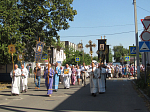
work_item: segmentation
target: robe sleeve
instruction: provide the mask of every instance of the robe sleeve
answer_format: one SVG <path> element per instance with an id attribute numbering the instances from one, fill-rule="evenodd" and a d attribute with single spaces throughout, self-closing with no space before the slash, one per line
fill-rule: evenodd
<path id="1" fill-rule="evenodd" d="M 18 68 L 19 69 L 15 70 L 15 76 L 20 76 L 21 74 L 21 70 Z"/>
<path id="2" fill-rule="evenodd" d="M 12 78 L 13 73 L 13 69 L 10 73 L 10 77 Z"/>

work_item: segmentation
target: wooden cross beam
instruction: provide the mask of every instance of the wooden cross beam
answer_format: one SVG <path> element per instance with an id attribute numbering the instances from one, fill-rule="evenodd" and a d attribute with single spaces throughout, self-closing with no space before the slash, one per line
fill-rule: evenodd
<path id="1" fill-rule="evenodd" d="M 89 46 L 87 43 L 85 47 L 87 48 L 90 47 L 90 53 L 92 56 L 93 50 L 92 52 L 92 47 L 96 47 L 96 44 L 92 44 L 92 43 L 91 39 L 89 42 Z"/>

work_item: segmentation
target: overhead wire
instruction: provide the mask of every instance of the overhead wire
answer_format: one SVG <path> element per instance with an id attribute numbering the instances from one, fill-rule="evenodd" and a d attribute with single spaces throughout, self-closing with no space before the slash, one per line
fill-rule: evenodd
<path id="1" fill-rule="evenodd" d="M 60 36 L 64 38 L 75 37 L 90 37 L 97 36 L 106 35 L 104 36 L 110 35 L 114 35 L 127 33 L 136 32 L 134 31 L 128 31 L 126 32 L 122 32 L 109 34 L 105 34 L 93 35 L 89 35 L 77 36 Z M 143 29 L 139 30 L 137 31 L 142 31 Z"/>

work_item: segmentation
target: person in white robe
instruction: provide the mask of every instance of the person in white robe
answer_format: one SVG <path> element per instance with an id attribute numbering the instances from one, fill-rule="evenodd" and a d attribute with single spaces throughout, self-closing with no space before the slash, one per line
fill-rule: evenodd
<path id="1" fill-rule="evenodd" d="M 64 89 L 69 89 L 70 87 L 70 81 L 71 73 L 71 69 L 67 63 L 65 68 L 64 66 L 63 72 L 63 76 L 64 78 L 63 79 Z"/>
<path id="2" fill-rule="evenodd" d="M 105 91 L 105 85 L 106 71 L 106 67 L 105 69 L 103 64 L 100 68 L 102 70 L 99 71 L 100 77 L 98 80 L 98 89 L 100 94 L 105 93 L 106 89 Z"/>
<path id="3" fill-rule="evenodd" d="M 98 78 L 97 80 L 98 76 L 97 72 L 98 74 L 97 69 L 93 62 L 92 61 L 92 65 L 93 69 L 90 74 L 90 90 L 91 94 L 95 97 L 98 91 Z"/>
<path id="4" fill-rule="evenodd" d="M 12 82 L 11 95 L 15 95 L 15 96 L 19 95 L 20 91 L 20 82 L 21 70 L 19 69 L 17 64 L 16 63 L 14 67 L 15 67 L 14 72 L 13 69 L 10 73 L 10 77 L 12 78 Z"/>
<path id="5" fill-rule="evenodd" d="M 22 94 L 23 92 L 27 92 L 27 87 L 28 79 L 27 81 L 28 77 L 28 72 L 27 67 L 26 69 L 22 63 L 21 68 L 22 66 L 21 73 L 21 86 L 20 84 L 21 88 L 20 86 L 21 90 Z"/>

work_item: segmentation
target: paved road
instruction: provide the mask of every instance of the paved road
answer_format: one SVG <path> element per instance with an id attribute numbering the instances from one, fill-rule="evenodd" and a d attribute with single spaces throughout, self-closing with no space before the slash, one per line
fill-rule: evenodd
<path id="1" fill-rule="evenodd" d="M 41 87 L 39 90 L 35 90 L 34 87 L 33 79 L 31 77 L 29 80 L 29 89 L 27 93 L 20 94 L 20 96 L 10 96 L 10 94 L 11 88 L 3 90 L 0 91 L 0 112 L 6 112 L 11 111 L 11 112 L 15 111 L 24 112 L 29 111 L 27 112 L 42 111 L 40 112 L 49 111 L 87 111 L 112 112 L 148 112 L 146 105 L 142 98 L 138 96 L 136 92 L 132 87 L 131 81 L 127 79 L 115 79 L 107 80 L 107 90 L 105 94 L 99 94 L 95 97 L 91 96 L 89 88 L 89 84 L 85 87 L 79 86 L 77 85 L 73 86 L 72 85 L 70 89 L 63 89 L 63 85 L 59 85 L 59 89 L 58 92 L 54 92 L 51 97 L 47 97 L 46 94 L 46 89 L 44 84 L 44 80 L 42 79 L 41 83 Z"/>

